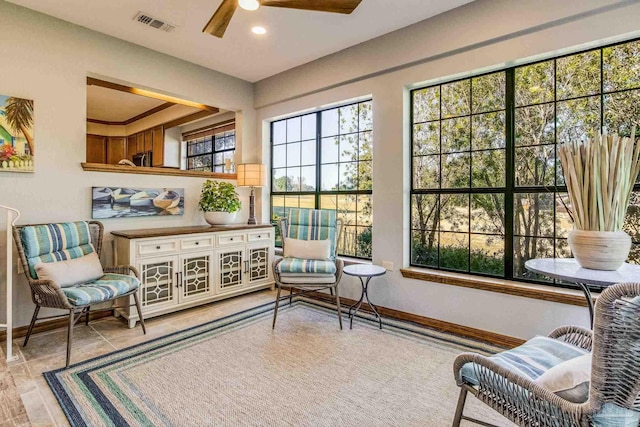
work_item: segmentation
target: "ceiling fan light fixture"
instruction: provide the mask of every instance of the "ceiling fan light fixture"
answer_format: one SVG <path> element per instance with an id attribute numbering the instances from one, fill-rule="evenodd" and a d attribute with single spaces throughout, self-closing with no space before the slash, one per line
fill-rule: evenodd
<path id="1" fill-rule="evenodd" d="M 259 8 L 260 4 L 258 0 L 238 0 L 238 5 L 243 9 L 253 11 L 253 10 L 257 10 Z"/>
<path id="2" fill-rule="evenodd" d="M 263 35 L 267 32 L 265 28 L 261 26 L 255 26 L 250 30 L 255 34 L 259 35 Z"/>

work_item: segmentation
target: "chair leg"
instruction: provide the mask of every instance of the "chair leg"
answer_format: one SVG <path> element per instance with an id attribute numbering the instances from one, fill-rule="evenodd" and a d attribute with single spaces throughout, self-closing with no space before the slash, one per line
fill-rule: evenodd
<path id="1" fill-rule="evenodd" d="M 280 285 L 278 285 L 278 289 L 276 298 L 275 302 L 274 315 L 273 319 L 272 328 L 273 330 L 275 327 L 280 298 L 282 286 Z"/>
<path id="2" fill-rule="evenodd" d="M 85 310 L 85 326 L 88 326 L 89 322 L 90 312 L 90 306 L 87 306 Z"/>
<path id="3" fill-rule="evenodd" d="M 289 291 L 290 289 L 289 300 L 289 305 L 292 305 L 293 290 L 293 286 L 290 286 Z"/>
<path id="4" fill-rule="evenodd" d="M 338 317 L 340 329 L 341 331 L 343 328 L 342 321 L 342 317 L 340 301 L 338 286 L 336 286 L 335 289 L 336 302 Z M 334 288 L 329 288 L 332 289 Z"/>
<path id="5" fill-rule="evenodd" d="M 332 297 L 334 294 L 333 288 L 329 288 L 330 294 Z"/>
<path id="6" fill-rule="evenodd" d="M 146 328 L 143 317 L 140 303 L 138 294 L 136 291 L 133 295 L 139 318 L 142 329 L 144 334 L 146 335 Z"/>
<path id="7" fill-rule="evenodd" d="M 67 336 L 67 344 L 66 359 L 66 363 L 65 367 L 68 368 L 70 364 L 71 348 L 72 344 L 73 332 L 73 327 L 75 318 L 75 314 L 73 309 L 72 309 L 70 310 L 69 311 L 69 320 Z"/>
<path id="8" fill-rule="evenodd" d="M 458 401 L 452 427 L 459 427 L 462 419 L 464 407 L 467 395 L 467 390 L 463 387 L 462 386 Z"/>
<path id="9" fill-rule="evenodd" d="M 23 347 L 26 347 L 27 344 L 34 327 L 40 308 L 41 307 L 37 305 L 34 311 L 31 322 L 29 326 L 28 331 L 23 344 Z"/>

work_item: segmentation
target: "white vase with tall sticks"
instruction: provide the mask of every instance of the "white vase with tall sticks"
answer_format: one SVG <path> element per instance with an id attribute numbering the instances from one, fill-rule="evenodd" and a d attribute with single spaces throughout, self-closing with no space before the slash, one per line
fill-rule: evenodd
<path id="1" fill-rule="evenodd" d="M 568 235 L 568 242 L 574 257 L 582 267 L 599 270 L 617 270 L 627 258 L 631 247 L 631 238 L 622 228 L 635 181 L 640 171 L 640 144 L 633 138 L 604 133 L 586 141 L 564 143 L 558 148 L 568 192 L 575 229 Z M 630 135 L 635 135 L 635 125 Z"/>

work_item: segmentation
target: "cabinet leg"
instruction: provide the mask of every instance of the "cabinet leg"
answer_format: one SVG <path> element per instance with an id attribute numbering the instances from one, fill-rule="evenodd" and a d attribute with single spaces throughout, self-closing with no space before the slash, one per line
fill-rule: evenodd
<path id="1" fill-rule="evenodd" d="M 134 319 L 129 319 L 128 324 L 129 329 L 131 329 L 135 328 L 137 321 Z"/>

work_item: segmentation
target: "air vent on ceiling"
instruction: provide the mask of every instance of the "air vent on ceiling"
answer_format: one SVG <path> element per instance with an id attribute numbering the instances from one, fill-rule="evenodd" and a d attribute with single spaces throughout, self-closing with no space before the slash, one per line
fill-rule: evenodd
<path id="1" fill-rule="evenodd" d="M 170 32 L 174 30 L 176 26 L 165 21 L 155 18 L 149 14 L 143 12 L 139 12 L 133 19 L 138 22 L 156 29 L 162 30 L 166 32 Z"/>

